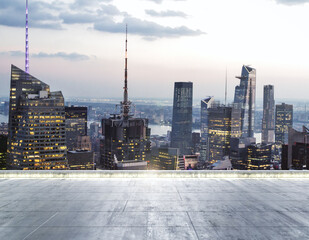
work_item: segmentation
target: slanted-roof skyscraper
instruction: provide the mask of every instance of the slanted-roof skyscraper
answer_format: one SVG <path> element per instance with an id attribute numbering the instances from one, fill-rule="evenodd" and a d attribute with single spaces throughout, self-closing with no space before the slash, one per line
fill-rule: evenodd
<path id="1" fill-rule="evenodd" d="M 265 85 L 264 87 L 263 108 L 262 131 L 262 143 L 269 144 L 267 143 L 272 143 L 276 140 L 274 139 L 275 135 L 275 109 L 274 90 L 274 86 L 272 85 Z"/>
<path id="2" fill-rule="evenodd" d="M 241 76 L 235 78 L 240 79 L 240 84 L 235 87 L 234 104 L 240 104 L 241 110 L 242 108 L 241 115 L 241 126 L 242 138 L 253 137 L 254 135 L 254 122 L 256 91 L 256 70 L 248 66 L 243 66 Z"/>
<path id="3" fill-rule="evenodd" d="M 9 115 L 8 155 L 8 164 L 9 168 L 14 169 L 30 170 L 37 169 L 66 169 L 67 165 L 66 152 L 65 121 L 64 99 L 61 92 L 50 92 L 50 86 L 22 70 L 12 65 L 11 70 L 10 104 Z"/>
<path id="4" fill-rule="evenodd" d="M 193 86 L 192 82 L 175 82 L 174 92 L 173 109 L 172 125 L 171 142 L 171 148 L 179 148 L 181 154 L 191 154 L 192 142 L 192 104 Z"/>
<path id="5" fill-rule="evenodd" d="M 65 122 L 64 99 L 61 92 L 50 92 L 50 86 L 29 74 L 29 50 L 28 27 L 28 0 L 26 0 L 26 22 L 25 26 L 26 30 L 25 59 L 25 72 L 12 64 L 11 68 L 10 99 L 9 107 L 8 152 L 8 159 L 7 164 L 9 168 L 14 169 L 28 170 L 43 169 L 67 169 L 67 159 L 66 157 L 67 151 L 65 139 Z"/>
<path id="6" fill-rule="evenodd" d="M 150 148 L 150 130 L 148 127 L 148 119 L 139 118 L 135 118 L 130 113 L 131 103 L 128 98 L 127 63 L 127 38 L 126 36 L 125 49 L 125 69 L 124 92 L 123 100 L 120 104 L 121 110 L 121 114 L 113 114 L 109 119 L 102 119 L 102 134 L 105 138 L 101 142 L 101 164 L 104 169 L 147 169 L 146 153 Z"/>

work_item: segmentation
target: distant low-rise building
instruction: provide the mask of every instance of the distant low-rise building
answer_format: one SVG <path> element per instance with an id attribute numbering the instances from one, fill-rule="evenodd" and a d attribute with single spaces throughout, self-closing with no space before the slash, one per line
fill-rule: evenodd
<path id="1" fill-rule="evenodd" d="M 175 148 L 162 147 L 158 148 L 153 148 L 151 152 L 151 158 L 149 164 L 149 168 L 147 169 L 154 170 L 178 170 L 179 153 L 179 149 Z"/>
<path id="2" fill-rule="evenodd" d="M 82 150 L 77 150 L 75 151 L 68 151 L 67 154 L 69 169 L 72 170 L 94 170 L 94 156 L 92 151 Z"/>
<path id="3" fill-rule="evenodd" d="M 90 151 L 92 151 L 92 146 L 90 138 L 90 136 L 78 136 L 77 138 L 77 142 L 76 149 L 80 149 Z"/>

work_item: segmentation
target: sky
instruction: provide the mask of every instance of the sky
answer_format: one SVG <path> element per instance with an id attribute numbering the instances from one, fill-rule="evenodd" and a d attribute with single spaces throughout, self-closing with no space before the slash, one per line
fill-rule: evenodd
<path id="1" fill-rule="evenodd" d="M 173 98 L 174 81 L 193 81 L 194 99 L 201 99 L 207 96 L 213 96 L 218 99 L 224 99 L 226 70 L 228 82 L 228 99 L 233 99 L 235 85 L 239 84 L 239 80 L 234 77 L 241 74 L 242 65 L 250 65 L 257 69 L 257 99 L 263 99 L 263 85 L 270 84 L 275 85 L 275 99 L 302 99 L 309 100 L 309 46 L 309 33 L 308 29 L 309 15 L 309 0 L 125 0 L 29 0 L 29 12 L 30 74 L 50 85 L 52 91 L 62 90 L 65 98 L 76 97 L 111 98 L 122 97 L 124 75 L 125 25 L 128 24 L 128 62 L 129 98 Z M 25 28 L 25 0 L 0 0 L 0 96 L 9 96 L 10 72 L 11 63 L 24 70 Z"/>

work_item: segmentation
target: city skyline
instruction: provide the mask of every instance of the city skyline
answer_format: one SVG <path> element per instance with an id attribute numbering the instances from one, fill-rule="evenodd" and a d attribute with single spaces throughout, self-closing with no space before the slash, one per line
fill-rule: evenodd
<path id="1" fill-rule="evenodd" d="M 228 68 L 228 99 L 232 99 L 233 89 L 237 84 L 235 76 L 239 75 L 239 65 L 252 64 L 257 70 L 257 98 L 262 99 L 264 84 L 272 84 L 276 86 L 276 98 L 305 98 L 306 79 L 309 74 L 307 64 L 304 60 L 307 51 L 305 45 L 309 37 L 303 30 L 307 17 L 305 13 L 309 5 L 304 1 L 277 1 L 267 0 L 246 2 L 241 0 L 231 2 L 224 0 L 215 2 L 205 1 L 165 1 L 136 0 L 129 3 L 122 0 L 98 1 L 69 1 L 49 3 L 45 0 L 29 1 L 29 23 L 30 73 L 48 81 L 57 90 L 62 90 L 65 97 L 89 96 L 104 97 L 120 96 L 123 77 L 121 56 L 123 52 L 120 41 L 122 41 L 126 23 L 128 23 L 132 53 L 130 57 L 130 97 L 135 98 L 154 96 L 161 98 L 171 98 L 174 81 L 192 81 L 196 87 L 194 99 L 201 99 L 208 95 L 214 96 L 218 99 L 224 98 L 225 69 Z M 2 17 L 0 29 L 4 32 L 0 49 L 0 62 L 1 96 L 6 96 L 9 88 L 9 64 L 13 63 L 22 69 L 24 65 L 24 52 L 25 0 L 2 1 L 0 8 Z M 243 38 L 244 28 L 248 33 L 249 38 Z M 292 88 L 292 83 L 303 87 Z M 138 2 L 140 11 L 134 7 Z M 226 7 L 219 11 L 223 3 Z M 263 10 L 263 19 L 259 16 Z M 250 38 L 251 30 L 255 34 Z M 287 34 L 288 29 L 293 34 Z M 162 83 L 167 87 L 162 89 Z M 280 82 L 280 86 L 275 85 Z"/>

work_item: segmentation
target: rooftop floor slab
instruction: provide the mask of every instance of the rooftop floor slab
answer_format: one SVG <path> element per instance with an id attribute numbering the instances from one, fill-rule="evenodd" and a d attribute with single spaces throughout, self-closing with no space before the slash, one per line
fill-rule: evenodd
<path id="1" fill-rule="evenodd" d="M 63 240 L 106 239 L 110 240 L 118 239 L 215 239 L 309 239 L 309 178 L 179 178 L 146 178 L 127 177 L 123 178 L 38 178 L 34 179 L 20 178 L 0 178 L 0 239 L 20 240 L 51 239 Z"/>

